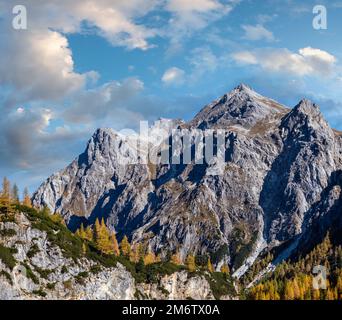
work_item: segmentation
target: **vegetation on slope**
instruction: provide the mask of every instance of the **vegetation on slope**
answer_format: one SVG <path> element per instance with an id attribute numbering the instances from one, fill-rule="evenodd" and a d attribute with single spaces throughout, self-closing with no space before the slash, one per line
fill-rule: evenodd
<path id="1" fill-rule="evenodd" d="M 125 235 L 119 245 L 114 233 L 107 228 L 104 220 L 97 220 L 93 228 L 81 226 L 74 235 L 66 226 L 62 217 L 58 214 L 53 214 L 46 208 L 39 210 L 33 208 L 27 196 L 22 203 L 11 194 L 9 181 L 5 179 L 3 183 L 3 189 L 0 195 L 0 222 L 16 222 L 16 218 L 19 213 L 23 213 L 31 223 L 32 227 L 45 232 L 50 243 L 59 247 L 65 258 L 73 259 L 75 263 L 82 258 L 86 258 L 97 263 L 91 267 L 90 272 L 97 273 L 103 268 L 115 267 L 118 262 L 125 266 L 138 283 L 158 283 L 161 277 L 181 271 L 187 271 L 190 277 L 195 276 L 204 276 L 210 284 L 214 297 L 219 298 L 223 295 L 236 295 L 229 272 L 229 267 L 225 264 L 219 272 L 215 272 L 209 256 L 195 256 L 189 255 L 183 263 L 178 252 L 162 259 L 160 254 L 156 254 L 142 243 L 131 244 Z M 0 245 L 0 259 L 9 269 L 13 269 L 17 263 L 14 257 L 15 249 Z M 49 276 L 49 270 L 42 270 L 35 267 L 33 272 L 29 265 L 21 263 L 28 271 L 27 276 L 36 284 L 40 284 L 36 274 L 45 279 Z M 32 258 L 40 249 L 33 244 L 27 254 L 28 258 Z M 5 229 L 1 231 L 2 238 L 13 236 L 13 230 Z M 88 274 L 82 273 L 75 278 L 80 283 L 86 281 Z M 35 293 L 43 296 L 43 291 Z"/>
<path id="2" fill-rule="evenodd" d="M 342 299 L 342 247 L 333 245 L 328 234 L 322 243 L 318 245 L 309 253 L 305 257 L 297 259 L 297 261 L 285 261 L 278 265 L 273 273 L 269 274 L 258 283 L 246 292 L 246 298 L 254 300 L 338 300 Z M 314 289 L 313 282 L 315 276 L 312 272 L 315 266 L 321 266 L 325 268 L 327 272 L 327 281 L 325 282 L 326 288 Z M 253 269 L 248 273 L 242 281 L 245 281 L 245 285 L 249 281 L 260 271 L 267 266 L 272 259 L 269 254 L 266 258 L 258 262 L 254 267 L 254 276 Z"/>

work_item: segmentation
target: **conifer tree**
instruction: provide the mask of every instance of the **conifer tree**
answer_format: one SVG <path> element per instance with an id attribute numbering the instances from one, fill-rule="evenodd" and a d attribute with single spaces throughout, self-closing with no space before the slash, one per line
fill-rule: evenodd
<path id="1" fill-rule="evenodd" d="M 143 248 L 141 244 L 140 243 L 136 243 L 131 249 L 130 256 L 130 260 L 135 263 L 138 263 L 143 256 Z"/>
<path id="2" fill-rule="evenodd" d="M 80 237 L 81 239 L 85 239 L 85 231 L 83 223 L 82 223 L 79 229 L 76 231 L 76 235 Z"/>
<path id="3" fill-rule="evenodd" d="M 125 235 L 122 240 L 120 246 L 121 251 L 122 255 L 128 258 L 130 257 L 131 249 L 131 247 L 128 240 L 127 236 Z"/>
<path id="4" fill-rule="evenodd" d="M 19 189 L 17 185 L 15 183 L 12 188 L 12 190 L 11 197 L 13 202 L 17 204 L 19 203 Z"/>
<path id="5" fill-rule="evenodd" d="M 192 272 L 196 271 L 196 266 L 195 259 L 194 255 L 190 254 L 189 254 L 186 260 L 186 265 L 189 271 Z"/>
<path id="6" fill-rule="evenodd" d="M 9 201 L 10 197 L 10 181 L 5 177 L 3 178 L 2 189 L 2 195 L 3 197 L 8 199 Z"/>
<path id="7" fill-rule="evenodd" d="M 27 188 L 24 189 L 23 198 L 23 205 L 27 207 L 32 207 L 32 205 L 29 192 Z"/>
<path id="8" fill-rule="evenodd" d="M 151 251 L 150 251 L 145 255 L 144 260 L 144 264 L 147 265 L 155 263 L 156 258 L 155 254 Z"/>
<path id="9" fill-rule="evenodd" d="M 221 272 L 227 275 L 230 273 L 229 267 L 227 263 L 223 264 L 221 268 Z"/>
<path id="10" fill-rule="evenodd" d="M 2 190 L 0 194 L 0 208 L 3 213 L 8 214 L 12 213 L 13 210 L 12 210 L 10 186 L 10 181 L 5 177 L 3 180 L 2 186 Z"/>
<path id="11" fill-rule="evenodd" d="M 291 281 L 286 281 L 285 286 L 285 291 L 284 296 L 285 300 L 294 300 L 295 297 L 293 287 Z"/>
<path id="12" fill-rule="evenodd" d="M 211 262 L 210 258 L 208 258 L 207 267 L 208 271 L 211 273 L 215 272 L 214 271 L 214 268 Z"/>
<path id="13" fill-rule="evenodd" d="M 113 254 L 114 252 L 113 246 L 110 239 L 109 231 L 105 223 L 103 218 L 100 223 L 98 219 L 96 219 L 95 226 L 95 239 L 96 245 L 99 250 L 105 254 Z"/>
<path id="14" fill-rule="evenodd" d="M 89 241 L 93 241 L 93 231 L 91 227 L 92 226 L 88 226 L 85 230 L 85 239 Z"/>

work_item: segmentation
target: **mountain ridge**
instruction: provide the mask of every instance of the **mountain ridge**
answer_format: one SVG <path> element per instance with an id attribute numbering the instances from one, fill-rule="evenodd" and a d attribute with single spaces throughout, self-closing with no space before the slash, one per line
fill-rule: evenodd
<path id="1" fill-rule="evenodd" d="M 216 268 L 227 262 L 240 277 L 262 251 L 269 250 L 284 243 L 293 243 L 299 234 L 303 234 L 308 212 L 326 200 L 320 198 L 328 185 L 332 175 L 342 169 L 342 144 L 340 136 L 331 129 L 321 113 L 318 106 L 306 99 L 301 100 L 292 110 L 256 93 L 248 86 L 241 84 L 230 92 L 206 106 L 188 123 L 177 122 L 167 128 L 167 133 L 173 128 L 186 128 L 192 130 L 225 129 L 225 162 L 221 165 L 215 156 L 213 163 L 165 164 L 156 165 L 151 163 L 121 166 L 118 156 L 139 162 L 139 154 L 130 145 L 127 137 L 109 134 L 104 129 L 98 129 L 90 140 L 85 152 L 66 168 L 48 179 L 33 196 L 33 204 L 38 207 L 48 206 L 52 211 L 61 213 L 71 229 L 76 229 L 81 223 L 93 224 L 96 218 L 105 218 L 107 225 L 121 237 L 125 234 L 134 242 L 144 242 L 155 251 L 165 255 L 169 252 L 179 251 L 184 260 L 188 252 L 213 255 Z M 326 206 L 327 216 L 334 203 Z M 222 174 L 216 175 L 211 173 L 220 168 Z"/>

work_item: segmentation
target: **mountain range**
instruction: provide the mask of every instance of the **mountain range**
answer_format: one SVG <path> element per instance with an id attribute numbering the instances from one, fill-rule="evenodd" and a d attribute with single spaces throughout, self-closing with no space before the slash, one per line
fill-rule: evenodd
<path id="1" fill-rule="evenodd" d="M 115 231 L 119 240 L 125 235 L 134 243 L 144 243 L 152 250 L 164 257 L 177 251 L 184 260 L 189 253 L 200 255 L 210 254 L 217 270 L 225 263 L 229 265 L 235 277 L 240 279 L 259 256 L 272 251 L 275 265 L 282 260 L 309 250 L 324 238 L 328 230 L 337 240 L 342 227 L 341 209 L 342 205 L 342 133 L 332 129 L 324 118 L 317 105 L 304 99 L 291 109 L 271 99 L 261 96 L 246 85 L 242 84 L 205 107 L 190 121 L 160 119 L 148 131 L 154 138 L 147 142 L 158 156 L 165 143 L 172 140 L 172 130 L 214 132 L 214 155 L 210 162 L 197 163 L 194 159 L 189 163 L 139 163 L 140 155 L 136 147 L 137 135 L 124 135 L 111 129 L 98 129 L 90 139 L 84 152 L 64 169 L 48 178 L 33 195 L 32 202 L 36 208 L 48 207 L 52 212 L 61 214 L 70 229 L 74 231 L 82 225 L 93 225 L 97 218 L 104 219 L 108 227 Z M 224 129 L 224 155 L 218 156 L 218 133 Z M 185 156 L 179 148 L 181 159 Z M 129 160 L 126 165 L 121 159 Z M 157 136 L 162 130 L 163 136 Z M 194 147 L 195 140 L 190 143 Z"/>

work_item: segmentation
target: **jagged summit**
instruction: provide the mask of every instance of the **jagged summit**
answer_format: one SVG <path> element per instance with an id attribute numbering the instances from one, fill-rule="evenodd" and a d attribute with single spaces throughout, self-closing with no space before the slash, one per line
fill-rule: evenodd
<path id="1" fill-rule="evenodd" d="M 313 137 L 317 139 L 317 137 L 323 137 L 325 140 L 332 139 L 334 134 L 328 123 L 324 118 L 323 114 L 322 114 L 318 105 L 307 99 L 302 99 L 288 114 L 282 121 L 282 127 L 286 131 L 291 131 L 297 134 L 307 135 L 305 136 L 309 137 Z"/>
<path id="2" fill-rule="evenodd" d="M 257 93 L 250 87 L 244 84 L 240 84 L 231 91 L 202 109 L 191 122 L 191 125 L 203 128 L 210 128 L 220 126 L 226 127 L 231 126 L 238 125 L 248 129 L 252 128 L 257 123 L 263 119 L 271 116 L 287 113 L 289 110 L 279 103 L 271 99 L 265 97 Z"/>
<path id="3" fill-rule="evenodd" d="M 312 115 L 314 116 L 318 115 L 323 117 L 323 115 L 321 113 L 319 106 L 310 100 L 305 98 L 304 98 L 293 108 L 294 112 L 303 113 L 308 115 Z"/>
<path id="4" fill-rule="evenodd" d="M 227 93 L 227 96 L 231 96 L 235 94 L 245 94 L 246 96 L 255 97 L 262 97 L 261 95 L 256 92 L 253 88 L 246 84 L 242 83 L 241 83 L 231 91 Z"/>
<path id="5" fill-rule="evenodd" d="M 252 90 L 252 88 L 248 85 L 244 83 L 240 83 L 235 89 L 236 90 L 244 91 L 245 90 Z"/>

